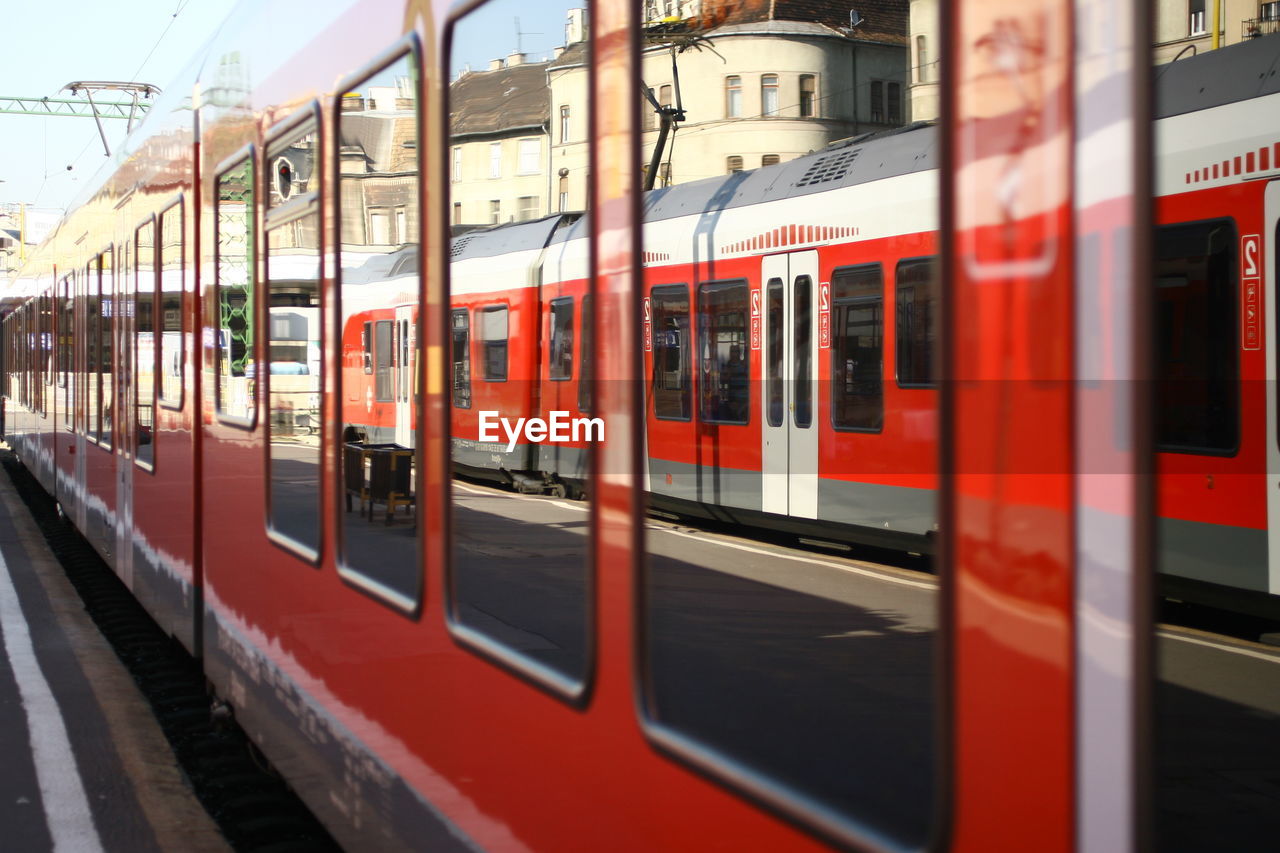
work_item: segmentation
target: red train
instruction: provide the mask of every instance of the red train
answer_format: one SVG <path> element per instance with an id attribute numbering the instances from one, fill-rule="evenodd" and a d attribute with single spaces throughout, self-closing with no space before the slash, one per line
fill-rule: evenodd
<path id="1" fill-rule="evenodd" d="M 404 14 L 354 0 L 320 5 L 281 30 L 271 8 L 242 8 L 165 96 L 19 277 L 26 298 L 5 320 L 5 433 L 15 450 L 160 623 L 202 660 L 214 691 L 339 840 L 353 849 L 916 849 L 1047 849 L 1138 845 L 1153 766 L 1143 755 L 1151 620 L 1136 602 L 1155 585 L 1142 549 L 1109 579 L 1133 595 L 1100 616 L 1088 607 L 1097 589 L 1082 532 L 1102 514 L 1140 544 L 1149 524 L 1168 594 L 1274 614 L 1280 578 L 1269 532 L 1280 462 L 1273 392 L 1275 253 L 1280 134 L 1266 38 L 1164 69 L 1154 127 L 1154 244 L 1146 254 L 1110 195 L 1090 189 L 1089 170 L 1125 148 L 1088 137 L 1088 93 L 1067 52 L 1041 51 L 1033 72 L 1055 81 L 1028 107 L 971 67 L 1010 34 L 988 14 L 1028 15 L 1026 3 L 949 6 L 950 123 L 856 137 L 784 163 L 641 194 L 632 165 L 646 132 L 622 91 L 639 91 L 644 25 L 635 4 L 596 4 L 586 45 L 591 211 L 453 233 L 448 45 L 478 9 L 410 4 Z M 1093 354 L 1108 365 L 1127 346 L 1154 365 L 1150 406 L 1107 409 L 1107 419 L 1072 427 Z M 1155 289 L 1144 313 L 1088 299 L 1084 272 L 1149 255 Z M 600 419 L 603 440 L 512 440 L 481 431 L 483 417 Z M 838 551 L 834 556 L 651 519 L 703 518 L 792 531 Z M 848 542 L 938 554 L 936 575 L 870 566 L 846 555 Z M 1132 460 L 1153 443 L 1157 477 L 1099 481 L 1125 472 L 1084 467 L 1101 452 Z M 1089 809 L 1099 754 L 1138 756 L 1108 769 L 1102 818 Z M 1095 668 L 1122 710 L 1095 722 Z M 1156 514 L 1119 497 L 1148 481 Z M 1035 9 L 1072 31 L 1070 8 L 1046 2 Z M 1237 823 L 1261 839 L 1268 809 Z M 1029 174 L 1039 181 L 1035 205 L 1018 199 Z M 1171 823 L 1184 840 L 1215 828 Z M 1021 148 L 987 149 L 1012 132 Z"/>

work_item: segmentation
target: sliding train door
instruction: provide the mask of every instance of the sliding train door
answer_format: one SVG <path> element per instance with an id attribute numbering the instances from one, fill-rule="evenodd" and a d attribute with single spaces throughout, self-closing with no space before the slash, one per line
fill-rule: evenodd
<path id="1" fill-rule="evenodd" d="M 753 295 L 753 315 L 758 308 L 763 317 L 761 413 L 762 431 L 762 508 L 765 512 L 816 519 L 818 486 L 817 365 L 818 341 L 814 321 L 819 293 L 817 251 L 771 255 L 763 259 L 761 291 Z"/>
<path id="2" fill-rule="evenodd" d="M 395 369 L 395 443 L 403 447 L 410 447 L 414 446 L 412 414 L 413 397 L 412 392 L 413 379 L 414 319 L 415 305 L 399 306 L 395 309 L 395 325 L 396 333 L 393 338 L 397 352 L 394 357 Z"/>

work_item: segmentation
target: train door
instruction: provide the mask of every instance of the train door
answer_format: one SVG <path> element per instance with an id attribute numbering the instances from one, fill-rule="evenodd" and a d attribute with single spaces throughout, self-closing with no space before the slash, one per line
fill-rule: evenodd
<path id="1" fill-rule="evenodd" d="M 1266 324 L 1267 415 L 1268 590 L 1273 594 L 1280 594 L 1280 424 L 1280 401 L 1277 397 L 1277 368 L 1280 326 L 1280 257 L 1277 253 L 1280 248 L 1280 181 L 1273 180 L 1267 185 L 1264 197 L 1264 232 L 1260 240 L 1246 236 L 1242 240 L 1241 270 L 1247 311 L 1248 307 L 1250 277 L 1258 276 L 1252 284 L 1257 287 L 1261 278 L 1262 307 Z M 1271 300 L 1270 306 L 1266 306 L 1266 298 Z"/>
<path id="2" fill-rule="evenodd" d="M 817 370 L 818 339 L 814 321 L 819 292 L 817 251 L 765 256 L 762 268 L 762 291 L 752 297 L 755 314 L 758 299 L 764 327 L 762 345 L 762 511 L 797 517 L 816 518 L 818 481 Z"/>
<path id="3" fill-rule="evenodd" d="M 412 394 L 414 337 L 414 305 L 396 307 L 396 331 L 395 340 L 398 351 L 395 357 L 396 370 L 395 397 L 395 443 L 403 447 L 413 447 Z"/>

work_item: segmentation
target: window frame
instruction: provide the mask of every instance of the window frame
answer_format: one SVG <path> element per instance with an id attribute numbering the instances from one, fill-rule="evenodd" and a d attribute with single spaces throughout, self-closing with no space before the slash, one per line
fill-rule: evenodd
<path id="1" fill-rule="evenodd" d="M 504 383 L 509 380 L 510 372 L 511 305 L 507 300 L 494 303 L 488 303 L 477 307 L 474 312 L 482 316 L 478 324 L 473 317 L 473 328 L 478 325 L 482 335 L 479 340 L 482 355 L 481 362 L 483 369 L 482 381 L 496 383 Z M 504 348 L 504 365 L 502 375 L 499 379 L 489 376 L 489 345 L 498 341 L 490 341 L 485 337 L 486 329 L 485 315 L 502 311 L 506 314 L 506 334 L 501 343 Z"/>
<path id="2" fill-rule="evenodd" d="M 422 105 L 423 50 L 417 33 L 412 31 L 338 83 L 331 105 L 336 116 L 335 138 L 341 127 L 341 93 L 355 90 L 399 63 L 407 64 L 414 93 L 416 146 L 414 154 L 420 199 L 429 180 L 439 180 L 442 172 L 426 173 L 422 157 L 427 138 Z M 342 500 L 334 500 L 333 515 L 326 519 L 332 526 L 335 545 L 334 565 L 343 584 L 411 620 L 420 619 L 426 597 L 426 586 L 422 563 L 423 554 L 422 523 L 414 538 L 417 557 L 414 574 L 415 582 L 411 595 L 384 584 L 345 562 L 346 545 Z M 333 328 L 321 327 L 321 335 L 331 334 L 334 341 L 342 341 L 342 306 L 341 265 L 334 263 Z M 415 331 L 425 350 L 424 324 L 427 302 L 424 294 L 426 253 L 420 251 L 417 262 L 417 296 L 419 308 Z M 342 192 L 332 193 L 336 234 L 326 230 L 322 218 L 320 240 L 332 239 L 339 258 L 341 250 Z M 325 362 L 324 369 L 331 372 L 337 400 L 344 394 L 342 356 L 340 344 Z M 322 466 L 329 461 L 332 472 L 331 487 L 337 496 L 344 493 L 342 449 L 343 441 L 335 441 L 337 460 L 322 460 Z M 336 156 L 324 176 L 335 187 L 341 187 L 341 165 Z M 421 245 L 428 216 L 420 200 L 415 235 Z M 418 416 L 417 436 L 421 436 L 425 414 L 421 399 L 415 395 L 410 400 Z M 421 513 L 426 492 L 419 476 L 415 489 L 415 502 Z M 422 441 L 417 441 L 414 464 L 418 471 L 423 471 Z M 415 387 L 419 384 L 427 358 L 418 358 L 415 365 Z M 322 253 L 322 264 L 327 262 Z"/>
<path id="3" fill-rule="evenodd" d="M 271 406 L 272 380 L 270 367 L 271 315 L 270 233 L 314 215 L 316 223 L 316 268 L 317 328 L 321 353 L 318 389 L 320 404 L 316 475 L 317 480 L 315 545 L 299 540 L 277 528 L 273 523 L 274 510 L 272 494 L 272 440 L 274 427 L 269 416 L 265 419 L 263 440 L 264 528 L 269 541 L 313 568 L 319 570 L 327 530 L 322 495 L 324 480 L 325 449 L 329 431 L 324 414 L 324 385 L 327 363 L 323 357 L 328 341 L 324 320 L 326 308 L 323 276 L 328 248 L 323 220 L 324 166 L 323 119 L 319 102 L 314 100 L 264 134 L 264 160 L 269 161 L 278 154 L 274 146 L 293 141 L 309 131 L 315 138 L 315 153 L 312 177 L 314 185 L 304 193 L 297 193 L 272 208 L 270 187 L 271 171 L 264 169 L 250 181 L 262 196 L 253 200 L 255 211 L 261 201 L 263 211 L 253 267 L 261 273 L 252 301 L 258 314 L 255 322 L 254 347 L 261 350 L 255 362 L 256 396 L 254 410 Z"/>
<path id="4" fill-rule="evenodd" d="M 799 74 L 798 79 L 798 94 L 797 107 L 799 118 L 819 118 L 817 88 L 817 74 Z M 806 112 L 805 94 L 809 94 L 808 112 Z M 811 81 L 811 87 L 806 91 L 805 80 Z"/>
<path id="5" fill-rule="evenodd" d="M 704 366 L 704 325 L 702 321 L 704 314 L 704 299 L 711 293 L 741 289 L 742 295 L 742 351 L 741 358 L 744 364 L 747 394 L 745 402 L 745 419 L 733 420 L 706 417 L 704 406 L 704 389 L 699 385 L 696 396 L 696 406 L 697 418 L 700 423 L 722 426 L 751 426 L 753 405 L 750 338 L 750 324 L 751 288 L 747 278 L 732 278 L 699 282 L 696 291 L 696 304 L 692 306 L 697 322 L 692 334 L 694 341 L 694 353 L 697 361 L 696 368 L 699 383 L 705 381 L 709 373 Z M 720 376 L 721 368 L 717 357 L 716 377 Z M 708 325 L 707 329 L 721 328 Z"/>
<path id="6" fill-rule="evenodd" d="M 575 318 L 577 314 L 575 298 L 571 295 L 551 299 L 548 304 L 549 331 L 548 336 L 548 381 L 560 382 L 574 380 L 574 328 Z M 558 327 L 556 309 L 568 305 L 568 372 L 557 376 L 557 366 L 556 347 L 557 337 L 556 332 Z"/>
<path id="7" fill-rule="evenodd" d="M 663 415 L 659 413 L 657 405 L 657 378 L 659 367 L 656 340 L 658 332 L 656 317 L 651 318 L 653 336 L 654 340 L 650 374 L 646 379 L 650 397 L 654 400 L 653 409 L 655 420 L 678 422 L 690 422 L 694 420 L 694 414 L 697 403 L 694 392 L 694 361 L 696 357 L 697 339 L 695 322 L 696 308 L 694 298 L 687 282 L 652 285 L 646 295 L 650 302 L 650 313 L 653 314 L 652 305 L 656 295 L 669 293 L 682 295 L 686 302 L 685 318 L 687 322 L 686 331 L 690 353 L 688 358 L 683 360 L 682 375 L 683 395 L 688 414 L 684 416 Z"/>
<path id="8" fill-rule="evenodd" d="M 762 73 L 760 79 L 760 86 L 761 106 L 760 113 L 761 117 L 781 117 L 780 79 L 778 73 Z M 771 96 L 773 102 L 772 109 L 766 104 Z"/>
<path id="9" fill-rule="evenodd" d="M 155 415 L 158 404 L 160 357 L 159 338 L 156 333 L 159 299 L 159 236 L 157 215 L 151 214 L 133 229 L 133 256 L 132 261 L 135 286 L 131 295 L 133 301 L 131 342 L 133 363 L 133 420 L 132 453 L 134 464 L 140 469 L 154 476 L 157 469 Z M 151 276 L 150 294 L 151 298 L 152 352 L 151 403 L 152 407 L 151 458 L 149 462 L 143 460 L 138 453 L 141 435 L 141 397 L 139 393 L 141 386 L 138 380 L 140 362 L 139 355 L 140 331 L 138 325 L 141 314 L 139 307 L 139 297 L 143 294 L 141 233 L 148 226 L 152 231 L 152 244 L 150 252 Z"/>
<path id="10" fill-rule="evenodd" d="M 261 404 L 259 334 L 261 319 L 258 308 L 260 286 L 257 264 L 260 254 L 259 218 L 257 212 L 259 171 L 257 146 L 252 141 L 218 164 L 212 176 L 212 188 L 214 200 L 212 249 L 213 253 L 212 280 L 213 314 L 212 318 L 214 358 L 213 382 L 214 414 L 218 423 L 240 430 L 252 432 L 256 427 Z M 220 334 L 222 330 L 221 309 L 222 284 L 219 275 L 222 258 L 219 222 L 220 180 L 243 163 L 250 169 L 248 184 L 254 196 L 247 208 L 247 233 L 249 244 L 246 251 L 248 284 L 251 294 L 247 301 L 254 330 L 251 348 L 254 360 L 255 376 L 255 393 L 252 407 L 247 417 L 229 413 L 225 407 L 221 388 L 223 347 Z"/>
<path id="11" fill-rule="evenodd" d="M 725 118 L 739 118 L 743 116 L 742 92 L 742 75 L 728 75 L 724 78 L 725 106 Z"/>
<path id="12" fill-rule="evenodd" d="M 897 386 L 903 390 L 938 389 L 938 362 L 940 354 L 936 348 L 938 326 L 940 319 L 941 282 L 939 277 L 940 259 L 938 255 L 923 255 L 899 259 L 894 267 L 894 330 L 895 334 L 894 357 L 894 379 Z M 903 380 L 902 375 L 903 354 L 904 345 L 902 299 L 905 289 L 901 279 L 903 268 L 909 265 L 927 265 L 932 263 L 934 271 L 932 282 L 932 305 L 931 309 L 934 332 L 933 369 L 933 379 L 924 381 Z"/>
<path id="13" fill-rule="evenodd" d="M 830 367 L 829 424 L 834 431 L 845 433 L 879 434 L 885 430 L 885 382 L 884 377 L 885 333 L 888 325 L 885 316 L 885 282 L 883 264 L 878 261 L 840 266 L 830 273 L 831 293 L 831 330 L 832 344 L 829 350 Z M 843 333 L 836 323 L 836 310 L 839 305 L 859 304 L 878 302 L 880 311 L 880 327 L 879 338 L 880 360 L 879 381 L 880 385 L 879 406 L 880 415 L 878 425 L 874 427 L 862 426 L 848 426 L 837 423 L 837 396 L 838 390 L 835 363 L 840 351 L 836 343 Z M 855 272 L 875 269 L 879 279 L 879 289 L 876 296 L 847 297 L 840 299 L 836 297 L 836 277 L 843 272 Z"/>
<path id="14" fill-rule="evenodd" d="M 157 373 L 158 382 L 157 405 L 175 411 L 182 411 L 185 402 L 187 351 L 186 271 L 187 257 L 185 194 L 180 192 L 171 203 L 160 210 L 156 217 L 156 240 L 158 293 L 161 307 L 164 299 L 163 279 L 164 275 L 163 226 L 166 215 L 176 211 L 179 237 L 177 247 L 179 263 L 177 271 L 180 286 L 177 292 L 178 296 L 178 395 L 175 401 L 163 396 L 162 372 L 164 368 L 163 343 L 157 348 L 160 368 Z M 164 316 L 162 311 L 158 316 Z"/>

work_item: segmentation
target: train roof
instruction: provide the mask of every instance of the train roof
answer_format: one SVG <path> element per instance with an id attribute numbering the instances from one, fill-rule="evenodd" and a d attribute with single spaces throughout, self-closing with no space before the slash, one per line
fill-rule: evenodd
<path id="1" fill-rule="evenodd" d="M 852 138 L 780 164 L 650 191 L 644 201 L 644 219 L 649 222 L 803 196 L 906 174 L 934 169 L 938 166 L 938 135 L 932 123 L 917 123 L 906 127 Z"/>
<path id="2" fill-rule="evenodd" d="M 582 219 L 581 214 L 555 214 L 540 219 L 502 225 L 486 229 L 467 232 L 453 237 L 451 247 L 451 262 L 494 256 L 511 252 L 543 249 L 553 242 L 571 239 L 569 232 L 574 231 L 573 237 L 583 235 L 578 223 Z"/>
<path id="3" fill-rule="evenodd" d="M 1268 36 L 1250 39 L 1244 42 L 1183 59 L 1158 67 L 1154 71 L 1156 93 L 1155 118 L 1161 119 L 1280 92 L 1280 39 Z"/>

